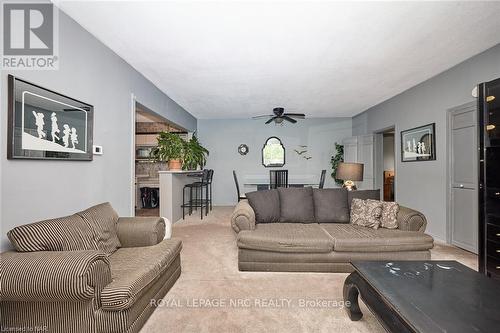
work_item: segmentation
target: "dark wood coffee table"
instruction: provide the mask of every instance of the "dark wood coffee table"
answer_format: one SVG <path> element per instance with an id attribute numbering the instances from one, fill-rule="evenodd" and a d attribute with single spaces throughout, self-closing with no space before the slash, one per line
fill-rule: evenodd
<path id="1" fill-rule="evenodd" d="M 393 261 L 389 262 L 375 261 L 351 262 L 356 270 L 346 278 L 343 292 L 346 303 L 347 313 L 352 321 L 361 320 L 362 316 L 358 303 L 358 294 L 385 327 L 389 332 L 454 332 L 500 332 L 500 285 L 491 279 L 455 261 Z"/>

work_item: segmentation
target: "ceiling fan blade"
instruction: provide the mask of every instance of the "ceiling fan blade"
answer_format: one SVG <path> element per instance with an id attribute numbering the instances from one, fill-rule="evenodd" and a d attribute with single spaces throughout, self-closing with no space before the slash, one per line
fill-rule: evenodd
<path id="1" fill-rule="evenodd" d="M 305 118 L 305 114 L 299 113 L 286 113 L 283 115 L 290 117 L 303 119 Z"/>
<path id="2" fill-rule="evenodd" d="M 296 120 L 285 115 L 281 117 L 283 118 L 283 119 L 288 121 L 292 123 L 296 123 L 297 122 Z"/>
<path id="3" fill-rule="evenodd" d="M 256 119 L 265 118 L 274 117 L 274 115 L 259 115 L 261 116 L 256 116 L 252 117 L 252 119 Z"/>
<path id="4" fill-rule="evenodd" d="M 271 118 L 267 121 L 266 122 L 265 124 L 268 124 L 272 122 L 272 120 L 273 122 L 276 117 L 273 117 Z"/>

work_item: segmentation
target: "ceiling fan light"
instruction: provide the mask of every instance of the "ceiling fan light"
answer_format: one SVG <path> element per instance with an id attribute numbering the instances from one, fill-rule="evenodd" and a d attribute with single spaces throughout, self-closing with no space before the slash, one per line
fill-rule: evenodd
<path id="1" fill-rule="evenodd" d="M 285 113 L 283 107 L 276 107 L 274 108 L 273 109 L 273 115 L 269 115 L 255 116 L 251 118 L 253 119 L 268 118 L 265 124 L 269 124 L 273 122 L 277 125 L 282 125 L 286 123 L 285 120 L 293 124 L 297 123 L 297 120 L 293 118 L 301 119 L 305 119 L 305 114 L 301 113 Z"/>

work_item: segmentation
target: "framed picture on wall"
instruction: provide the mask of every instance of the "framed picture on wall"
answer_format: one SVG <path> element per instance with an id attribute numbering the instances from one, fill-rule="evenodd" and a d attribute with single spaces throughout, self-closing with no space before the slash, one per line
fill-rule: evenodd
<path id="1" fill-rule="evenodd" d="M 8 75 L 8 142 L 7 155 L 8 159 L 35 159 L 58 160 L 75 160 L 90 161 L 93 157 L 93 106 L 10 75 Z"/>
<path id="2" fill-rule="evenodd" d="M 436 156 L 435 123 L 430 124 L 410 129 L 401 132 L 401 158 L 402 162 L 424 161 L 435 160 Z"/>

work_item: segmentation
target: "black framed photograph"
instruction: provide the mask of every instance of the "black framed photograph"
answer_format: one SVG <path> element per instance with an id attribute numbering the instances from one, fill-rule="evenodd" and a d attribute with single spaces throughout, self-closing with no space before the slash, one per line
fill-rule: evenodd
<path id="1" fill-rule="evenodd" d="M 10 75 L 8 75 L 8 144 L 7 155 L 8 159 L 37 159 L 60 160 L 74 160 L 91 161 L 93 157 L 93 106 Z"/>
<path id="2" fill-rule="evenodd" d="M 430 124 L 410 129 L 401 132 L 401 158 L 402 162 L 424 161 L 435 160 L 436 156 L 435 123 Z"/>

